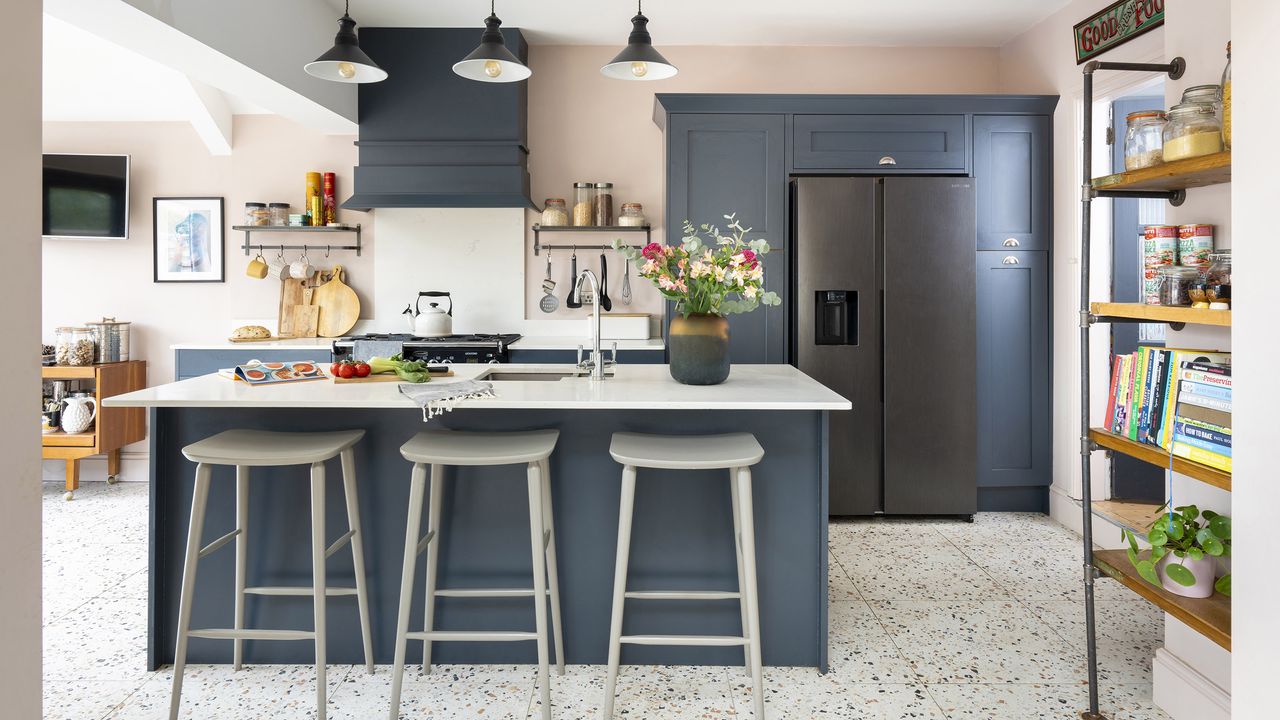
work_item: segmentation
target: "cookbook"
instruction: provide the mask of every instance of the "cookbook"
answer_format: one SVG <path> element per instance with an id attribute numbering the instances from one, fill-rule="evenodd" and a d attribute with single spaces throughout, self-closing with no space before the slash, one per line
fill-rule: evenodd
<path id="1" fill-rule="evenodd" d="M 252 386 L 320 380 L 326 377 L 320 368 L 314 362 L 252 362 L 219 372 L 225 376 L 245 382 Z"/>

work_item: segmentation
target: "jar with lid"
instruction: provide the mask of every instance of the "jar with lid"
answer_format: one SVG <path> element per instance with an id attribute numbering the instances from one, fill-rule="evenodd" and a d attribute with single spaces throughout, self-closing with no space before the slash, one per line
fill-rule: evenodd
<path id="1" fill-rule="evenodd" d="M 1221 249 L 1210 254 L 1210 264 L 1204 275 L 1206 294 L 1206 300 L 1210 302 L 1230 302 L 1231 294 L 1232 255 L 1230 249 Z"/>
<path id="2" fill-rule="evenodd" d="M 1232 88 L 1231 71 L 1231 42 L 1227 44 L 1227 62 L 1223 74 L 1221 83 L 1222 95 L 1221 111 L 1223 142 L 1225 148 L 1229 150 L 1231 146 L 1231 92 Z"/>
<path id="3" fill-rule="evenodd" d="M 267 205 L 270 225 L 275 226 L 287 226 L 289 217 L 290 203 L 282 203 L 274 202 Z"/>
<path id="4" fill-rule="evenodd" d="M 613 187 L 613 183 L 595 183 L 594 212 L 595 225 L 602 227 L 612 226 L 614 222 Z"/>
<path id="5" fill-rule="evenodd" d="M 1160 304 L 1167 306 L 1186 306 L 1192 303 L 1190 294 L 1191 288 L 1200 278 L 1200 273 L 1197 268 L 1180 266 L 1164 266 L 1159 269 L 1160 289 Z"/>
<path id="6" fill-rule="evenodd" d="M 265 203 L 257 202 L 246 202 L 244 224 L 250 226 L 265 226 L 269 225 L 271 221 L 269 211 Z"/>
<path id="7" fill-rule="evenodd" d="M 1145 110 L 1129 113 L 1126 117 L 1126 131 L 1124 149 L 1125 170 L 1129 171 L 1163 164 L 1163 134 L 1166 123 L 1166 114 L 1159 110 Z"/>
<path id="8" fill-rule="evenodd" d="M 1187 104 L 1200 104 L 1212 106 L 1215 110 L 1215 114 L 1220 114 L 1222 101 L 1222 89 L 1220 85 L 1214 84 L 1191 86 L 1185 89 L 1180 103 Z"/>
<path id="9" fill-rule="evenodd" d="M 1181 103 L 1171 108 L 1167 115 L 1168 120 L 1163 133 L 1163 160 L 1168 162 L 1218 153 L 1222 151 L 1222 136 L 1221 125 L 1214 106 L 1195 103 Z"/>
<path id="10" fill-rule="evenodd" d="M 95 359 L 95 344 L 93 331 L 86 327 L 60 327 L 56 329 L 55 350 L 55 360 L 58 365 L 71 366 L 85 366 L 93 364 Z"/>
<path id="11" fill-rule="evenodd" d="M 572 211 L 573 226 L 590 226 L 594 224 L 595 212 L 594 208 L 595 188 L 594 183 L 578 182 L 574 184 L 574 203 Z"/>
<path id="12" fill-rule="evenodd" d="M 619 226 L 632 227 L 642 227 L 646 225 L 647 221 L 643 212 L 643 208 L 641 203 L 623 203 L 621 207 L 621 212 L 617 220 Z"/>
<path id="13" fill-rule="evenodd" d="M 104 317 L 101 321 L 87 323 L 88 327 L 92 330 L 96 347 L 95 358 L 95 363 L 111 363 L 129 361 L 129 333 L 131 323 L 118 321 L 113 317 Z"/>
<path id="14" fill-rule="evenodd" d="M 544 208 L 541 215 L 541 225 L 544 227 L 558 227 L 570 225 L 567 212 L 565 199 L 561 198 L 547 198 L 544 204 Z"/>

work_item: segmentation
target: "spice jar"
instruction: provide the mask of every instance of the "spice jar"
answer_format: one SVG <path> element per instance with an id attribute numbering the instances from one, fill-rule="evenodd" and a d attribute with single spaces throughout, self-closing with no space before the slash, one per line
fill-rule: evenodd
<path id="1" fill-rule="evenodd" d="M 647 221 L 643 213 L 643 208 L 641 203 L 623 203 L 621 207 L 621 213 L 618 217 L 618 225 L 628 227 L 642 227 L 646 225 Z"/>
<path id="2" fill-rule="evenodd" d="M 93 364 L 95 357 L 95 347 L 93 331 L 85 327 L 61 327 L 56 329 L 55 350 L 55 360 L 58 365 L 85 366 Z"/>
<path id="3" fill-rule="evenodd" d="M 1223 73 L 1221 84 L 1222 92 L 1222 107 L 1221 112 L 1223 143 L 1225 148 L 1229 150 L 1231 146 L 1231 92 L 1232 88 L 1231 71 L 1231 42 L 1227 44 L 1227 63 Z"/>
<path id="4" fill-rule="evenodd" d="M 1145 110 L 1130 113 L 1126 117 L 1126 132 L 1124 148 L 1124 164 L 1127 171 L 1163 164 L 1163 134 L 1166 123 L 1166 114 L 1159 110 Z"/>
<path id="5" fill-rule="evenodd" d="M 288 226 L 290 203 L 270 203 L 267 205 L 270 225 L 275 226 Z"/>
<path id="6" fill-rule="evenodd" d="M 1229 249 L 1214 251 L 1210 256 L 1211 263 L 1204 275 L 1206 298 L 1209 302 L 1230 302 L 1231 294 L 1232 255 Z"/>
<path id="7" fill-rule="evenodd" d="M 1191 304 L 1190 292 L 1192 285 L 1198 281 L 1200 277 L 1199 270 L 1191 267 L 1177 266 L 1166 266 L 1159 269 L 1160 285 L 1160 304 L 1167 306 L 1186 306 Z"/>
<path id="8" fill-rule="evenodd" d="M 1171 108 L 1167 115 L 1168 121 L 1163 132 L 1163 160 L 1168 162 L 1222 152 L 1222 136 L 1221 127 L 1214 106 L 1195 103 L 1182 103 Z"/>
<path id="9" fill-rule="evenodd" d="M 590 226 L 594 224 L 595 213 L 594 209 L 595 187 L 593 183 L 578 182 L 574 184 L 574 204 L 572 214 L 573 226 Z"/>
<path id="10" fill-rule="evenodd" d="M 121 362 L 129 360 L 129 348 L 130 322 L 119 322 L 113 316 L 97 322 L 86 323 L 93 333 L 96 348 L 95 357 L 95 363 L 110 363 Z"/>
<path id="11" fill-rule="evenodd" d="M 559 227 L 569 225 L 566 202 L 563 198 L 546 198 L 541 217 L 541 225 L 544 227 Z"/>
<path id="12" fill-rule="evenodd" d="M 614 222 L 613 189 L 613 183 L 595 183 L 594 209 L 595 226 L 603 227 L 612 226 Z"/>
<path id="13" fill-rule="evenodd" d="M 246 202 L 244 224 L 250 226 L 265 226 L 269 225 L 271 221 L 269 212 L 265 203 L 257 202 Z"/>

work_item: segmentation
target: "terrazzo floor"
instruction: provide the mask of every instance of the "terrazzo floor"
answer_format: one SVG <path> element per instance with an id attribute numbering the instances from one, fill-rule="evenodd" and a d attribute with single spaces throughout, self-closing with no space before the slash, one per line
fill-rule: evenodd
<path id="1" fill-rule="evenodd" d="M 1025 719 L 1076 718 L 1086 699 L 1078 537 L 1042 515 L 981 513 L 973 524 L 949 520 L 842 521 L 830 529 L 831 672 L 823 676 L 808 668 L 765 668 L 766 703 L 771 720 Z M 63 720 L 148 719 L 166 717 L 171 671 L 145 671 L 147 487 L 144 483 L 85 483 L 72 503 L 63 501 L 60 486 L 49 483 L 44 491 L 44 585 L 45 719 Z M 1105 579 L 1098 583 L 1100 666 L 1103 706 L 1115 720 L 1152 720 L 1168 717 L 1151 704 L 1151 660 L 1164 632 L 1161 612 Z M 740 668 L 634 667 L 622 669 L 616 717 L 648 720 L 706 720 L 754 717 L 748 680 Z M 182 716 L 220 720 L 314 718 L 314 676 L 311 666 L 254 666 L 233 674 L 227 666 L 190 666 L 186 675 Z M 435 720 L 541 717 L 533 668 L 528 666 L 439 666 L 431 676 L 408 676 L 401 717 Z M 390 668 L 379 667 L 373 676 L 350 666 L 330 666 L 328 718 L 384 718 L 389 695 Z M 552 676 L 552 700 L 556 720 L 596 719 L 605 672 L 600 666 L 571 666 L 565 677 Z"/>

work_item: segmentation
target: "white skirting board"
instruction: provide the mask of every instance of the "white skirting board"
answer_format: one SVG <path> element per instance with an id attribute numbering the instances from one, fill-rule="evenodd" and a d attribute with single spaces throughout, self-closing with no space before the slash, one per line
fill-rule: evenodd
<path id="1" fill-rule="evenodd" d="M 120 482 L 147 482 L 149 478 L 149 454 L 145 452 L 130 453 L 121 452 L 121 472 L 119 478 Z M 106 481 L 106 459 L 103 454 L 82 459 L 80 483 Z M 48 483 L 65 483 L 65 461 L 45 459 L 42 464 L 42 481 Z"/>
<path id="2" fill-rule="evenodd" d="M 1231 695 L 1164 648 L 1158 648 L 1153 664 L 1153 702 L 1174 720 L 1231 720 Z"/>

